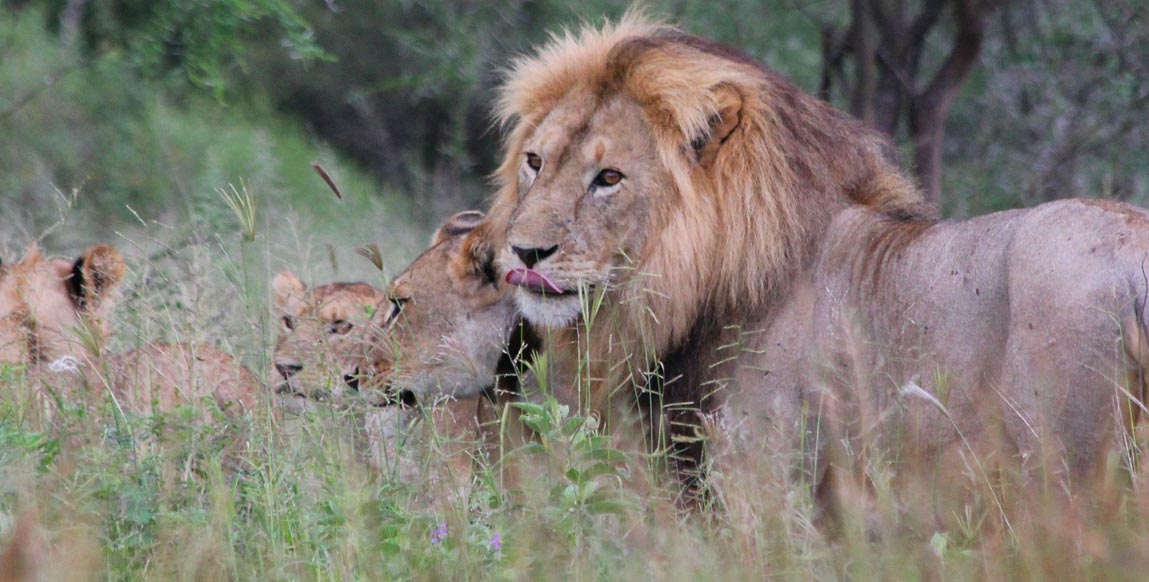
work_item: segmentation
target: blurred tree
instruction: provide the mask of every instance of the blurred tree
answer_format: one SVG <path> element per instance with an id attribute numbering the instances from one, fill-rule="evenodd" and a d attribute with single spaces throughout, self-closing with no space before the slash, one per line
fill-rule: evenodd
<path id="1" fill-rule="evenodd" d="M 527 51 L 561 29 L 620 16 L 631 4 L 631 0 L 589 0 L 575 4 L 564 0 L 518 0 L 496 3 L 443 0 L 372 2 L 361 0 L 333 0 L 327 3 L 310 3 L 300 12 L 316 29 L 316 42 L 338 59 L 304 64 L 286 57 L 269 41 L 267 54 L 252 69 L 252 80 L 281 108 L 305 119 L 317 134 L 351 154 L 378 175 L 420 200 L 424 218 L 435 221 L 461 208 L 481 204 L 487 190 L 485 178 L 497 164 L 499 135 L 491 120 L 491 106 L 502 69 L 514 54 Z M 664 0 L 649 2 L 651 14 L 668 15 L 687 30 L 740 47 L 749 54 L 804 81 L 818 65 L 817 33 L 804 17 L 785 7 L 786 0 L 713 0 Z"/>
<path id="2" fill-rule="evenodd" d="M 153 76 L 174 73 L 195 85 L 210 88 L 218 95 L 222 94 L 229 71 L 243 65 L 252 38 L 258 33 L 265 36 L 273 30 L 282 45 L 297 58 L 317 58 L 325 55 L 312 40 L 312 32 L 289 0 L 107 0 L 96 2 L 85 0 L 5 0 L 5 8 L 12 10 L 32 8 L 41 9 L 48 19 L 49 27 L 56 30 L 63 48 L 74 49 L 82 63 L 106 54 L 121 54 L 139 70 Z"/>
<path id="3" fill-rule="evenodd" d="M 940 202 L 942 186 L 942 161 L 946 122 L 955 100 L 977 63 L 992 12 L 1006 0 L 850 0 L 848 24 L 844 27 L 822 17 L 824 68 L 820 90 L 825 98 L 832 99 L 835 89 L 846 95 L 850 110 L 866 123 L 892 136 L 897 136 L 902 125 L 912 145 L 916 171 L 927 197 L 935 203 Z M 944 44 L 934 38 L 947 30 L 952 30 L 952 39 Z"/>
<path id="4" fill-rule="evenodd" d="M 924 187 L 950 213 L 967 213 L 1072 195 L 1113 196 L 1144 202 L 1149 195 L 1147 100 L 1149 25 L 1145 0 L 713 0 L 649 0 L 650 13 L 667 15 L 685 30 L 734 46 L 894 137 L 913 162 Z M 36 6 L 57 33 L 60 46 L 85 55 L 116 55 L 152 76 L 188 80 L 262 107 L 267 104 L 305 120 L 312 133 L 347 153 L 389 185 L 419 201 L 420 218 L 433 222 L 461 208 L 479 205 L 487 190 L 485 179 L 497 162 L 499 137 L 489 115 L 500 71 L 514 54 L 531 49 L 565 27 L 619 16 L 631 0 L 514 0 L 498 3 L 457 0 L 330 0 L 306 2 L 299 0 L 102 0 L 6 0 L 5 7 Z M 31 99 L 79 65 L 67 62 L 37 77 L 46 83 L 25 83 Z M 3 96 L 0 111 L 21 107 L 21 99 Z"/>
<path id="5" fill-rule="evenodd" d="M 305 6 L 302 13 L 316 28 L 316 42 L 339 58 L 331 61 L 307 63 L 285 57 L 268 42 L 268 51 L 252 71 L 252 79 L 280 107 L 303 118 L 316 133 L 348 153 L 379 176 L 416 196 L 423 193 L 425 220 L 435 219 L 482 199 L 484 174 L 494 167 L 499 138 L 491 123 L 490 108 L 499 71 L 510 55 L 546 38 L 546 34 L 573 20 L 575 13 L 564 2 L 521 0 L 499 3 L 440 0 L 376 2 L 334 0 Z M 592 1 L 581 9 L 598 14 L 620 14 L 625 6 L 595 6 Z"/>

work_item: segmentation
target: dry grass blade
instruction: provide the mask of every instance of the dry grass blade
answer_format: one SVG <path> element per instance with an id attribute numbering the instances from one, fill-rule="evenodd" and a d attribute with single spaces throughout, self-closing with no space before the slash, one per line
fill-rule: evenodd
<path id="1" fill-rule="evenodd" d="M 383 271 L 384 265 L 381 251 L 376 244 L 369 244 L 369 245 L 356 249 L 356 253 L 368 259 L 378 270 Z"/>
<path id="2" fill-rule="evenodd" d="M 318 162 L 314 162 L 310 165 L 319 175 L 333 192 L 338 199 L 342 200 L 343 198 L 341 191 L 337 186 L 328 172 Z"/>
<path id="3" fill-rule="evenodd" d="M 218 188 L 217 192 L 240 222 L 245 240 L 251 242 L 255 240 L 257 215 L 254 197 L 242 179 L 239 190 L 230 182 L 226 188 Z"/>

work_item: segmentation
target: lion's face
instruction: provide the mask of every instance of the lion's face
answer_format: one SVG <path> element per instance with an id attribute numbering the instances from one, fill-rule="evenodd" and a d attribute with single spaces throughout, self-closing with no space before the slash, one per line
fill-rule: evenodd
<path id="1" fill-rule="evenodd" d="M 0 267 L 0 363 L 34 365 L 59 361 L 67 355 L 76 359 L 73 364 L 82 364 L 91 360 L 106 342 L 109 332 L 106 319 L 114 304 L 125 270 L 123 259 L 118 250 L 106 245 L 95 245 L 74 261 L 45 257 L 34 244 L 19 262 Z"/>
<path id="2" fill-rule="evenodd" d="M 391 283 L 363 341 L 371 344 L 360 370 L 371 387 L 383 389 L 393 395 L 408 393 L 421 402 L 428 402 L 443 394 L 462 399 L 477 394 L 494 383 L 497 365 L 517 316 L 509 291 L 494 275 L 490 257 L 483 258 L 470 236 L 481 236 L 475 229 L 484 216 L 477 212 L 465 212 L 452 217 L 439 231 L 432 246 Z"/>
<path id="3" fill-rule="evenodd" d="M 345 378 L 355 367 L 354 355 L 362 352 L 362 346 L 356 344 L 353 332 L 367 324 L 385 293 L 365 283 L 333 283 L 309 289 L 291 272 L 285 271 L 273 278 L 272 287 L 279 318 L 280 336 L 275 352 L 271 383 L 278 393 L 296 397 L 291 402 L 302 399 L 321 400 L 341 396 L 346 385 Z"/>
<path id="4" fill-rule="evenodd" d="M 514 296 L 525 318 L 535 323 L 553 327 L 571 324 L 580 314 L 579 290 L 613 286 L 631 278 L 637 258 L 646 255 L 649 233 L 656 231 L 658 217 L 675 196 L 671 176 L 659 161 L 655 143 L 640 106 L 627 96 L 616 94 L 597 107 L 586 106 L 596 100 L 575 90 L 554 108 L 510 156 L 519 158 L 517 205 L 510 216 L 505 246 L 499 250 L 498 261 L 508 283 L 516 286 Z"/>

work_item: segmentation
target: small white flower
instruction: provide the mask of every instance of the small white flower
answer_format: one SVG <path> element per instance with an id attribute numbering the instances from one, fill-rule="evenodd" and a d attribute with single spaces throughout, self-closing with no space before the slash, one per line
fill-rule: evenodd
<path id="1" fill-rule="evenodd" d="M 49 370 L 55 373 L 78 373 L 82 362 L 76 357 L 69 355 L 65 355 L 49 363 Z"/>

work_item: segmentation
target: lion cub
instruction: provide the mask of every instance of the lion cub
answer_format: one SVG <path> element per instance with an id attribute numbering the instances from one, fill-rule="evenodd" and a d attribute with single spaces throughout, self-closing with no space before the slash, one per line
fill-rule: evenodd
<path id="1" fill-rule="evenodd" d="M 253 410 L 259 401 L 260 384 L 252 374 L 229 355 L 210 346 L 193 344 L 151 344 L 121 355 L 111 355 L 103 351 L 111 332 L 107 321 L 117 301 L 126 266 L 120 252 L 107 244 L 94 245 L 74 261 L 45 257 L 34 243 L 19 262 L 0 266 L 0 365 L 23 366 L 44 390 L 59 389 L 66 400 L 85 397 L 71 392 L 78 383 L 90 390 L 107 390 L 123 409 L 142 414 L 212 398 L 224 410 L 234 414 Z M 52 395 L 40 393 L 44 403 L 51 407 Z"/>

